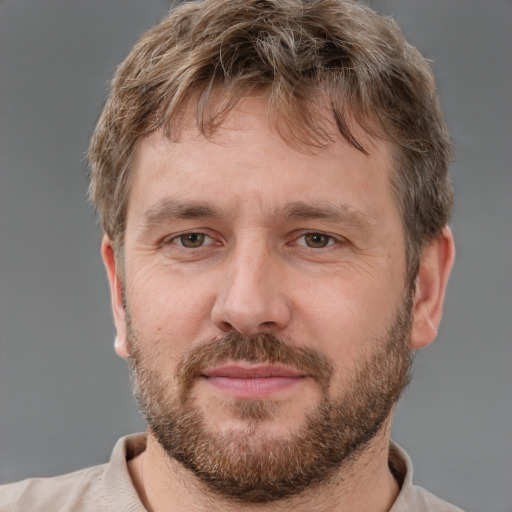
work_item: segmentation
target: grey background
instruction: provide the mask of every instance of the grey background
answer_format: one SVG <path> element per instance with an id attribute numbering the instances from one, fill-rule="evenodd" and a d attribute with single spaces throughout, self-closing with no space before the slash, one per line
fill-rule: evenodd
<path id="1" fill-rule="evenodd" d="M 107 285 L 99 254 L 99 233 L 85 197 L 87 182 L 83 155 L 106 93 L 107 80 L 138 36 L 164 15 L 170 3 L 163 0 L 4 0 L 0 5 L 0 482 L 32 476 L 57 474 L 106 461 L 117 437 L 144 429 L 130 393 L 125 365 L 113 352 L 113 331 Z M 456 190 L 456 205 L 452 224 L 459 252 L 447 297 L 445 315 L 437 341 L 417 356 L 415 379 L 398 407 L 393 437 L 410 452 L 414 462 L 416 482 L 471 512 L 512 512 L 512 354 L 511 333 L 512 303 L 511 110 L 512 2 L 508 0 L 387 0 L 370 4 L 396 17 L 411 41 L 433 60 L 446 117 L 458 149 L 452 175 Z"/>

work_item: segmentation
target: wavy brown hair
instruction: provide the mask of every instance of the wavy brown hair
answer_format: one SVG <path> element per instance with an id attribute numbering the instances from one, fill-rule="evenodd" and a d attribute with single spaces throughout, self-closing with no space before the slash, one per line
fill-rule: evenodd
<path id="1" fill-rule="evenodd" d="M 92 138 L 88 154 L 91 171 L 90 194 L 103 230 L 113 242 L 116 253 L 122 248 L 130 181 L 130 165 L 138 142 L 162 127 L 170 138 L 179 140 L 180 123 L 185 111 L 195 113 L 198 129 L 209 137 L 233 108 L 246 96 L 256 93 L 268 99 L 270 118 L 288 129 L 278 131 L 287 142 L 321 147 L 333 142 L 317 113 L 327 105 L 340 132 L 347 141 L 362 152 L 367 152 L 350 128 L 354 121 L 371 134 L 392 142 L 396 147 L 392 185 L 402 217 L 407 246 L 408 278 L 416 277 L 421 249 L 439 234 L 449 219 L 453 196 L 448 174 L 451 145 L 438 103 L 435 83 L 428 61 L 406 40 L 394 21 L 353 0 L 207 0 L 185 3 L 174 8 L 162 22 L 143 35 L 119 67 L 113 79 L 109 96 Z"/>

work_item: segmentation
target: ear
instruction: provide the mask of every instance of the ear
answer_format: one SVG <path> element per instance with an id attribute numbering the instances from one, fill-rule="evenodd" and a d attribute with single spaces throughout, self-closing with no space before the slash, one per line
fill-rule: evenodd
<path id="1" fill-rule="evenodd" d="M 413 324 L 411 332 L 411 349 L 418 349 L 427 345 L 435 339 L 441 319 L 447 283 L 455 257 L 455 248 L 452 231 L 446 226 L 439 236 L 428 245 L 422 252 L 413 301 Z"/>
<path id="2" fill-rule="evenodd" d="M 105 265 L 111 292 L 111 302 L 114 322 L 116 330 L 115 346 L 115 350 L 118 355 L 124 358 L 128 357 L 129 354 L 127 346 L 126 333 L 126 314 L 124 304 L 122 287 L 111 241 L 105 234 L 102 239 L 101 250 L 102 258 Z"/>

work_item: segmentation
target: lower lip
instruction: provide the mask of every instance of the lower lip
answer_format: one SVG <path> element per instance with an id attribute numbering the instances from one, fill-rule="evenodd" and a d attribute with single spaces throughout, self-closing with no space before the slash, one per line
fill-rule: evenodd
<path id="1" fill-rule="evenodd" d="M 296 377 L 269 377 L 247 378 L 237 378 L 217 376 L 213 377 L 206 377 L 207 382 L 215 388 L 236 398 L 254 399 L 267 397 L 276 393 L 289 389 L 303 381 L 304 377 L 300 376 Z"/>

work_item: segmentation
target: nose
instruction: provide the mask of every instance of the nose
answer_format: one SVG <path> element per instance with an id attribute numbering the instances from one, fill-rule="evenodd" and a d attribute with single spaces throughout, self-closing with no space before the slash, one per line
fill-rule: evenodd
<path id="1" fill-rule="evenodd" d="M 284 286 L 284 274 L 283 264 L 278 257 L 272 256 L 266 248 L 257 248 L 252 245 L 245 248 L 240 248 L 233 252 L 223 264 L 218 291 L 211 315 L 213 323 L 223 332 L 236 331 L 241 334 L 248 335 L 264 332 L 280 332 L 289 324 L 291 316 L 291 310 Z"/>

